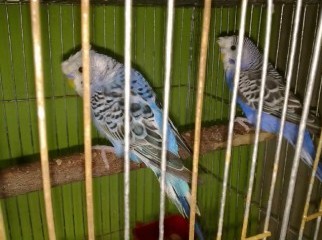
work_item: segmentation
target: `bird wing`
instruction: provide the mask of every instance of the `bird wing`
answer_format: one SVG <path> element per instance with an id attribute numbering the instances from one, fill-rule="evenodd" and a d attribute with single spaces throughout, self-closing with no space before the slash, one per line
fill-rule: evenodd
<path id="1" fill-rule="evenodd" d="M 265 91 L 264 98 L 263 111 L 279 118 L 281 118 L 283 107 L 285 92 L 284 78 L 277 72 L 273 66 L 269 64 L 268 69 L 268 73 L 266 79 Z M 239 95 L 242 99 L 244 101 L 251 106 L 256 109 L 258 109 L 259 97 L 260 93 L 261 77 L 262 72 L 260 68 L 259 70 L 246 71 L 242 71 L 241 73 L 239 85 Z M 303 105 L 295 95 L 290 91 L 286 115 L 286 120 L 295 124 L 299 124 L 301 117 Z M 310 113 L 307 122 L 307 126 L 311 131 L 316 132 L 320 130 L 320 124 L 317 117 L 312 113 Z"/>
<path id="2" fill-rule="evenodd" d="M 131 81 L 130 126 L 130 150 L 144 162 L 155 167 L 160 168 L 161 164 L 162 136 L 162 127 L 159 120 L 162 119 L 162 112 L 155 103 L 155 95 L 152 89 L 138 72 L 132 70 Z M 97 125 L 102 129 L 112 143 L 116 142 L 124 144 L 124 75 L 114 75 L 113 79 L 105 80 L 101 86 L 92 89 L 91 106 L 92 104 L 92 113 Z M 191 181 L 191 174 L 189 170 L 185 168 L 182 161 L 176 152 L 172 152 L 168 148 L 167 155 L 167 172 L 170 172 L 186 181 Z M 168 140 L 176 140 L 169 135 L 174 134 L 173 130 L 170 125 L 168 128 Z"/>
<path id="3" fill-rule="evenodd" d="M 134 80 L 132 80 L 132 91 L 137 94 L 141 96 L 144 100 L 155 103 L 160 110 L 162 111 L 162 104 L 158 101 L 157 100 L 155 94 L 150 86 L 146 81 L 142 75 L 137 71 L 133 70 L 132 72 L 133 76 L 132 74 Z M 192 152 L 190 148 L 176 128 L 170 118 L 169 117 L 168 122 L 170 127 L 175 136 L 178 145 L 183 149 L 190 155 L 192 155 Z"/>
<path id="4" fill-rule="evenodd" d="M 192 155 L 192 151 L 190 147 L 186 142 L 173 123 L 169 117 L 168 121 L 172 130 L 175 135 L 175 137 L 179 146 L 180 147 L 185 150 L 188 155 L 190 156 Z M 156 101 L 157 106 L 161 109 L 162 109 L 162 104 L 160 102 Z"/>

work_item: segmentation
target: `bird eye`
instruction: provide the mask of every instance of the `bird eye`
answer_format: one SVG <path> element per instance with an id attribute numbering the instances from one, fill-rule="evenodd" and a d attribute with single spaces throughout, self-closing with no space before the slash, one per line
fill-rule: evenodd
<path id="1" fill-rule="evenodd" d="M 80 66 L 78 70 L 81 74 L 83 72 L 83 68 L 81 67 Z"/>
<path id="2" fill-rule="evenodd" d="M 236 48 L 235 44 L 234 46 L 233 44 L 231 47 L 231 51 L 232 49 L 234 51 Z"/>

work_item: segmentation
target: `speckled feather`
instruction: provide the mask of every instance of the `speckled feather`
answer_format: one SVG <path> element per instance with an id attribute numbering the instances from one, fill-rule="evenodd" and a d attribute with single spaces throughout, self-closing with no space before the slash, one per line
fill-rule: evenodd
<path id="1" fill-rule="evenodd" d="M 112 143 L 116 155 L 120 157 L 124 154 L 124 70 L 124 65 L 114 59 L 102 54 L 90 50 L 91 80 L 91 102 L 93 122 L 101 134 L 107 138 Z M 162 112 L 161 105 L 157 103 L 156 96 L 149 84 L 138 71 L 131 69 L 130 120 L 130 160 L 138 162 L 143 162 L 150 168 L 151 168 L 159 179 L 160 175 L 162 140 Z M 178 208 L 181 213 L 188 217 L 190 209 L 185 208 L 190 201 L 190 190 L 187 182 L 191 181 L 191 173 L 183 164 L 178 152 L 179 146 L 186 150 L 190 155 L 190 150 L 170 120 L 168 124 L 167 159 L 166 190 L 168 196 Z M 82 79 L 81 68 L 82 70 L 81 52 L 78 52 L 62 63 L 62 69 L 65 75 L 74 81 L 75 89 L 81 97 L 82 95 Z"/>
<path id="2" fill-rule="evenodd" d="M 262 67 L 263 63 L 262 56 L 259 50 L 256 46 L 249 38 L 244 37 L 240 77 L 238 88 L 238 98 L 237 100 L 248 120 L 252 124 L 256 124 L 257 112 L 259 101 L 261 82 Z M 285 83 L 284 79 L 273 66 L 270 62 L 268 65 L 263 105 L 262 123 L 261 126 L 262 130 L 278 134 L 280 126 L 280 119 L 282 114 L 285 92 Z M 218 43 L 220 47 L 225 73 L 227 83 L 231 90 L 233 87 L 233 80 L 235 72 L 235 66 L 237 55 L 238 36 L 227 36 L 218 38 Z M 296 143 L 298 132 L 298 125 L 301 119 L 302 109 L 302 104 L 294 94 L 290 92 L 286 117 L 286 121 L 283 135 L 294 147 Z M 310 113 L 307 122 L 307 129 L 304 136 L 304 141 L 301 153 L 301 156 L 305 163 L 311 166 L 315 157 L 315 148 L 309 130 L 313 133 L 319 132 L 320 127 L 320 123 L 317 117 L 312 113 Z M 322 165 L 320 165 L 317 172 L 318 179 L 322 180 Z"/>

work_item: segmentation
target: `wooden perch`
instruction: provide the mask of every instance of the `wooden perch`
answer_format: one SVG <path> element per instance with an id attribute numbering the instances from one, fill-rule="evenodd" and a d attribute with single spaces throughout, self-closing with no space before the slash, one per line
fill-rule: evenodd
<path id="1" fill-rule="evenodd" d="M 40 163 L 39 161 L 7 168 L 0 171 L 0 198 L 5 198 L 43 189 L 42 188 L 42 179 Z M 78 181 L 84 180 L 84 156 L 81 152 L 75 154 L 54 159 L 50 163 L 50 170 L 52 187 Z M 200 154 L 204 154 L 215 150 L 224 148 L 226 146 L 227 134 L 228 130 L 226 125 L 214 125 L 216 126 L 207 127 L 202 129 L 201 144 Z M 98 150 L 93 150 L 93 176 L 96 177 L 123 172 L 123 159 L 116 158 L 113 154 L 107 152 L 107 158 L 109 162 L 109 170 L 106 168 Z M 254 132 L 253 130 L 248 133 L 237 123 L 235 125 L 233 141 L 233 146 L 252 144 L 254 140 Z M 193 130 L 183 133 L 182 135 L 190 146 L 193 146 Z M 274 135 L 263 132 L 260 135 L 260 141 L 268 140 L 274 137 Z M 144 164 L 139 164 L 131 163 L 130 168 L 132 170 L 144 167 Z M 185 153 L 183 149 L 180 149 L 180 155 L 184 158 L 190 157 Z"/>

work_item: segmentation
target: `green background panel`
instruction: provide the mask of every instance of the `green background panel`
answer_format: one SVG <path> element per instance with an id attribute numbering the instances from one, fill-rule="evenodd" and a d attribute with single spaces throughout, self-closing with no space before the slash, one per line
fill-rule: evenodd
<path id="1" fill-rule="evenodd" d="M 36 110 L 30 16 L 29 5 L 20 3 L 12 4 L 1 3 L 0 8 L 0 154 L 0 166 L 4 167 L 39 159 L 39 149 Z M 41 4 L 42 34 L 48 142 L 51 158 L 81 151 L 83 142 L 82 101 L 68 85 L 62 73 L 60 63 L 71 54 L 80 49 L 80 6 L 76 4 Z M 195 99 L 202 17 L 202 9 L 194 7 L 181 7 L 175 9 L 173 52 L 170 104 L 170 115 L 180 130 L 191 128 L 194 122 Z M 166 16 L 166 8 L 161 6 L 134 6 L 133 12 L 132 65 L 141 72 L 153 87 L 159 99 L 163 99 Z M 239 6 L 212 8 L 212 14 L 207 66 L 203 119 L 204 124 L 215 123 L 227 123 L 230 105 L 230 94 L 224 79 L 224 73 L 216 40 L 219 35 L 238 33 L 240 13 Z M 123 239 L 123 204 L 123 174 L 94 178 L 94 199 L 95 233 L 98 239 Z M 8 239 L 48 239 L 42 191 L 1 200 Z M 52 188 L 53 205 L 57 239 L 84 239 L 87 233 L 85 202 L 85 190 L 83 182 L 78 182 Z M 246 191 L 248 183 L 252 145 L 233 148 L 226 204 L 223 239 L 238 239 L 241 231 Z M 198 203 L 201 213 L 200 221 L 207 239 L 213 239 L 217 230 L 223 175 L 225 151 L 221 150 L 201 156 L 200 162 L 210 173 L 201 175 L 202 182 L 198 188 Z M 93 49 L 111 56 L 122 62 L 124 54 L 124 6 L 91 5 L 91 43 Z M 153 173 L 146 168 L 131 172 L 130 197 L 130 222 L 132 228 L 138 223 L 159 220 L 159 184 Z M 260 144 L 258 158 L 248 231 L 249 236 L 261 232 L 267 201 L 273 158 L 271 153 L 275 150 L 275 140 Z M 286 71 L 294 5 L 275 5 L 273 18 L 270 55 L 270 59 L 284 75 Z M 292 85 L 299 95 L 303 96 L 315 31 L 315 23 L 320 9 L 315 5 L 304 5 L 305 21 L 300 41 L 302 52 L 297 55 L 295 75 Z M 264 43 L 266 8 L 262 5 L 250 5 L 247 12 L 246 33 L 262 47 Z M 278 223 L 282 215 L 281 203 L 287 187 L 283 172 L 288 177 L 289 161 L 285 161 L 281 163 L 282 172 L 278 178 L 276 196 L 273 203 L 273 216 L 271 222 L 273 234 L 277 235 L 279 231 Z M 107 144 L 93 127 L 93 144 Z M 292 212 L 301 212 L 303 199 L 295 202 L 295 207 Z M 176 207 L 167 201 L 167 213 L 177 213 Z M 296 230 L 298 226 L 298 218 L 292 219 L 291 215 L 291 227 Z M 309 223 L 305 233 L 312 236 L 314 225 Z M 317 98 L 313 98 L 313 106 L 317 102 Z M 293 239 L 294 235 L 290 233 L 288 238 Z M 291 149 L 287 154 L 292 157 Z M 191 165 L 191 161 L 187 161 L 187 166 Z"/>

